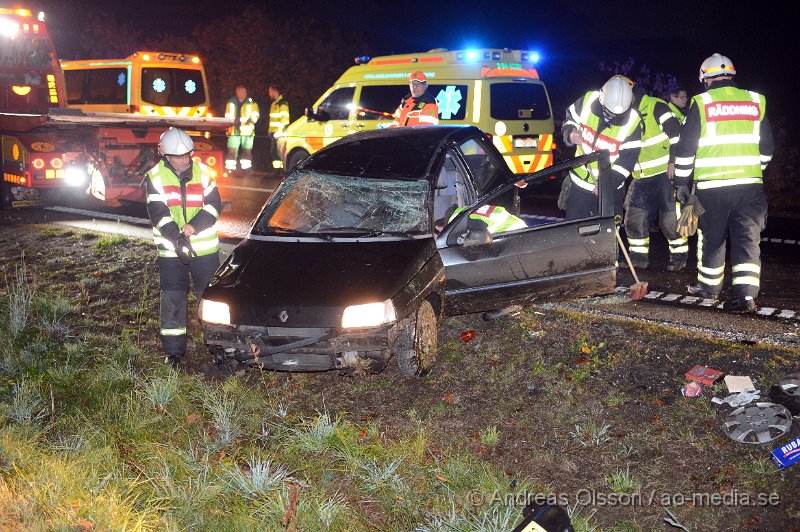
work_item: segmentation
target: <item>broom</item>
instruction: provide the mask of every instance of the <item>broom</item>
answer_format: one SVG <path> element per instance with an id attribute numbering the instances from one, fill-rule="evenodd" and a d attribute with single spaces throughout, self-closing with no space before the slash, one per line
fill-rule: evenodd
<path id="1" fill-rule="evenodd" d="M 635 283 L 629 287 L 628 297 L 633 300 L 638 300 L 643 298 L 648 292 L 648 283 L 640 281 L 633 266 L 625 246 L 622 240 L 617 227 L 615 225 L 615 234 L 619 245 L 622 250 L 630 270 L 634 278 Z"/>

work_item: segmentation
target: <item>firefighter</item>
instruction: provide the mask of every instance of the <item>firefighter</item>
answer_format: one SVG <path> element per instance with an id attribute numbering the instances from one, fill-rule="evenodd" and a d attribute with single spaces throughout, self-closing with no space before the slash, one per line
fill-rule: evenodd
<path id="1" fill-rule="evenodd" d="M 668 271 L 680 271 L 685 269 L 689 250 L 688 239 L 679 235 L 677 231 L 678 211 L 672 189 L 672 180 L 674 176 L 674 150 L 680 135 L 681 125 L 664 100 L 647 94 L 643 87 L 633 84 L 634 102 L 643 121 L 642 146 L 632 177 L 627 196 L 624 222 L 631 260 L 635 268 L 645 269 L 649 267 L 650 228 L 655 219 L 668 242 L 669 254 Z"/>
<path id="2" fill-rule="evenodd" d="M 225 163 L 225 169 L 232 173 L 236 170 L 238 157 L 241 170 L 246 173 L 252 168 L 252 151 L 255 134 L 255 125 L 260 116 L 258 104 L 247 96 L 247 89 L 240 84 L 236 89 L 235 95 L 226 103 L 225 117 L 234 120 L 234 126 L 228 129 L 227 153 Z M 238 152 L 241 147 L 241 154 Z"/>
<path id="3" fill-rule="evenodd" d="M 289 105 L 283 97 L 280 88 L 276 83 L 269 86 L 269 95 L 272 100 L 270 108 L 269 136 L 271 140 L 271 149 L 272 165 L 274 169 L 280 169 L 284 167 L 278 152 L 276 138 L 284 132 L 290 121 Z"/>
<path id="4" fill-rule="evenodd" d="M 635 166 L 641 148 L 641 116 L 631 108 L 633 95 L 629 80 L 621 76 L 612 76 L 599 91 L 590 91 L 569 106 L 566 112 L 566 118 L 562 127 L 562 135 L 567 146 L 576 146 L 576 157 L 601 149 L 609 151 L 610 167 L 603 176 L 597 162 L 571 170 L 564 186 L 568 188 L 564 205 L 567 220 L 599 215 L 599 207 L 597 183 L 599 178 L 612 180 L 616 189 L 614 196 L 615 213 L 619 222 L 622 213 L 625 181 Z"/>
<path id="5" fill-rule="evenodd" d="M 414 71 L 409 78 L 409 83 L 410 93 L 403 98 L 400 103 L 394 114 L 394 119 L 392 123 L 389 127 L 428 125 L 436 125 L 439 123 L 438 114 L 438 106 L 434 97 L 427 92 L 427 76 L 422 71 Z"/>
<path id="6" fill-rule="evenodd" d="M 160 281 L 160 339 L 168 361 L 175 366 L 187 350 L 187 299 L 190 275 L 198 302 L 219 265 L 219 246 L 217 223 L 221 209 L 221 199 L 210 169 L 202 163 L 193 160 L 193 141 L 184 131 L 171 127 L 161 135 L 158 150 L 163 159 L 146 174 L 147 207 L 158 252 L 157 262 Z"/>
<path id="7" fill-rule="evenodd" d="M 716 53 L 701 63 L 699 78 L 706 91 L 692 98 L 676 153 L 675 190 L 676 198 L 683 203 L 693 200 L 690 185 L 693 179 L 696 197 L 705 209 L 698 226 L 698 266 L 697 283 L 688 287 L 689 293 L 711 299 L 717 299 L 723 286 L 727 236 L 731 242 L 732 298 L 723 303 L 723 309 L 732 312 L 754 312 L 757 308 L 755 300 L 760 289 L 760 234 L 766 223 L 767 201 L 763 191 L 763 173 L 773 154 L 774 146 L 772 133 L 766 114 L 766 100 L 762 94 L 738 88 L 733 79 L 736 71 L 729 57 Z"/>

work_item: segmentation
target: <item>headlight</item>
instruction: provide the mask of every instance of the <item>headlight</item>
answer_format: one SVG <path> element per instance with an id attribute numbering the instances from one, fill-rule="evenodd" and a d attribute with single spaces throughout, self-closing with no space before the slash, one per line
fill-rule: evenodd
<path id="1" fill-rule="evenodd" d="M 359 305 L 353 305 L 345 308 L 342 319 L 342 328 L 372 327 L 391 322 L 396 321 L 396 314 L 395 309 L 390 299 L 380 303 L 374 303 Z"/>
<path id="2" fill-rule="evenodd" d="M 65 170 L 64 177 L 66 184 L 70 186 L 79 186 L 83 185 L 87 182 L 88 178 L 86 171 L 80 168 L 75 165 L 68 165 Z"/>
<path id="3" fill-rule="evenodd" d="M 212 323 L 230 325 L 230 313 L 229 306 L 224 303 L 203 299 L 201 301 L 200 314 L 201 320 L 208 323 Z"/>

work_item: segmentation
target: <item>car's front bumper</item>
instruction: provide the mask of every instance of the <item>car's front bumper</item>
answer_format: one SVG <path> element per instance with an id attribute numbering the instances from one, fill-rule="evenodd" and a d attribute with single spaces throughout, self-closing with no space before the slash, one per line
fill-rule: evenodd
<path id="1" fill-rule="evenodd" d="M 393 323 L 377 327 L 354 330 L 344 330 L 337 328 L 321 328 L 273 327 L 238 325 L 228 326 L 224 325 L 204 324 L 205 341 L 219 362 L 232 358 L 245 365 L 260 365 L 267 369 L 289 371 L 323 371 L 327 370 L 364 367 L 369 369 L 388 362 L 390 348 L 399 334 L 401 324 Z"/>

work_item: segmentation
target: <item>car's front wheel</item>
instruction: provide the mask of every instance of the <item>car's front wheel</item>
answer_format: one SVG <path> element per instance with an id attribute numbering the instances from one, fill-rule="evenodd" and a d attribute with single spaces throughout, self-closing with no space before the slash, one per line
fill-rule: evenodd
<path id="1" fill-rule="evenodd" d="M 412 377 L 423 376 L 429 371 L 435 361 L 437 348 L 438 324 L 436 314 L 430 302 L 424 300 L 417 310 L 414 319 L 406 325 L 392 347 L 392 352 L 397 357 L 399 372 L 406 377 Z"/>
<path id="2" fill-rule="evenodd" d="M 304 160 L 309 157 L 309 153 L 302 149 L 295 149 L 289 156 L 287 161 L 285 170 L 288 172 L 295 168 L 296 166 Z"/>

